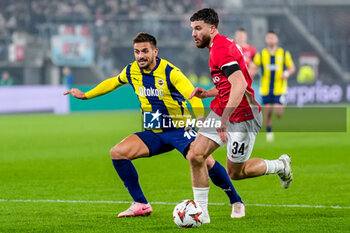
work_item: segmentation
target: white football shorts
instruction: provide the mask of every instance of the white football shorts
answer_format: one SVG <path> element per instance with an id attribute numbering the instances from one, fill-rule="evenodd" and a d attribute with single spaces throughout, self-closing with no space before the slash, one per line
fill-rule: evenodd
<path id="1" fill-rule="evenodd" d="M 253 149 L 256 137 L 261 128 L 263 119 L 261 112 L 258 111 L 254 112 L 254 119 L 246 121 L 240 122 L 229 122 L 228 126 L 226 130 L 227 134 L 227 156 L 229 160 L 235 163 L 243 163 L 249 159 Z M 198 133 L 212 140 L 221 146 L 224 146 L 225 144 L 220 138 L 215 127 L 203 127 L 198 130 Z M 212 111 L 211 111 L 207 117 L 206 116 L 206 121 L 214 121 L 219 120 L 222 118 Z"/>

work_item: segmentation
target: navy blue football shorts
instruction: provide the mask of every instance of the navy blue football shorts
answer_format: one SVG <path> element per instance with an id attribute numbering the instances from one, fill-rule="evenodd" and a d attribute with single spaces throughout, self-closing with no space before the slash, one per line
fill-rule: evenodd
<path id="1" fill-rule="evenodd" d="M 278 104 L 285 105 L 285 96 L 283 95 L 278 95 L 268 94 L 270 95 L 262 96 L 262 101 L 264 105 L 267 104 Z"/>
<path id="2" fill-rule="evenodd" d="M 197 134 L 195 130 L 191 128 L 187 129 L 183 128 L 168 130 L 164 132 L 160 133 L 154 133 L 153 131 L 149 130 L 144 131 L 135 133 L 146 145 L 149 149 L 150 153 L 150 156 L 152 156 L 167 152 L 176 149 L 184 155 L 185 159 L 189 148 L 190 144 L 194 141 Z"/>

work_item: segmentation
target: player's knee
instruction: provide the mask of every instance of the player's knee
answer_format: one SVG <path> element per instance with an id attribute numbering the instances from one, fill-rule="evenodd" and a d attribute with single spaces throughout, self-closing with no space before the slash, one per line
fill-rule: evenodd
<path id="1" fill-rule="evenodd" d="M 282 116 L 283 112 L 275 112 L 275 115 L 279 118 Z"/>
<path id="2" fill-rule="evenodd" d="M 243 174 L 240 172 L 233 172 L 229 173 L 230 178 L 233 180 L 239 180 L 244 178 Z"/>
<path id="3" fill-rule="evenodd" d="M 283 115 L 284 110 L 282 106 L 277 106 L 274 110 L 275 115 L 279 118 Z"/>
<path id="4" fill-rule="evenodd" d="M 192 166 L 202 166 L 203 163 L 205 163 L 205 159 L 206 160 L 202 154 L 198 151 L 194 149 L 190 149 L 187 155 L 187 158 Z"/>
<path id="5" fill-rule="evenodd" d="M 228 169 L 228 173 L 229 177 L 233 180 L 239 180 L 244 178 L 245 177 L 244 172 L 245 171 L 240 170 L 236 170 Z"/>
<path id="6" fill-rule="evenodd" d="M 124 147 L 119 144 L 117 144 L 117 145 L 112 148 L 111 147 L 110 154 L 112 159 L 129 159 L 127 155 L 127 152 Z"/>

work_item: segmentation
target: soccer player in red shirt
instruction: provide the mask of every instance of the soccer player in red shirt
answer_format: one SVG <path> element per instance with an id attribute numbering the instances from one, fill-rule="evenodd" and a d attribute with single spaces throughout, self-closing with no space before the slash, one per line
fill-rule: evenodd
<path id="1" fill-rule="evenodd" d="M 248 43 L 248 36 L 246 31 L 242 28 L 239 29 L 235 31 L 235 41 L 242 49 L 243 54 L 244 56 L 245 62 L 248 68 L 249 73 L 252 78 L 257 74 L 257 68 L 251 63 L 253 63 L 253 59 L 256 53 L 256 50 L 254 46 L 249 44 Z"/>
<path id="2" fill-rule="evenodd" d="M 240 47 L 231 39 L 219 34 L 217 27 L 219 22 L 218 16 L 214 9 L 206 8 L 192 14 L 191 21 L 192 34 L 195 43 L 198 48 L 209 48 L 209 65 L 213 81 L 215 85 L 212 89 L 207 90 L 197 87 L 193 92 L 190 97 L 196 96 L 202 99 L 209 97 L 215 97 L 210 105 L 211 111 L 205 120 L 213 120 L 221 122 L 221 126 L 216 128 L 203 127 L 199 129 L 198 135 L 192 144 L 188 153 L 187 157 L 190 162 L 194 198 L 203 209 L 206 223 L 210 222 L 207 206 L 208 202 L 209 185 L 209 181 L 205 164 L 205 159 L 220 146 L 224 146 L 227 142 L 227 171 L 231 179 L 235 180 L 260 176 L 267 174 L 278 174 L 283 188 L 288 188 L 293 179 L 290 164 L 291 161 L 289 156 L 285 154 L 275 160 L 266 160 L 259 158 L 249 159 L 252 151 L 255 139 L 262 125 L 262 121 L 261 106 L 256 102 L 253 89 L 251 87 L 252 80 L 250 76 Z M 231 217 L 236 218 L 245 216 L 245 208 L 243 203 L 237 202 L 232 205 L 232 212 Z"/>

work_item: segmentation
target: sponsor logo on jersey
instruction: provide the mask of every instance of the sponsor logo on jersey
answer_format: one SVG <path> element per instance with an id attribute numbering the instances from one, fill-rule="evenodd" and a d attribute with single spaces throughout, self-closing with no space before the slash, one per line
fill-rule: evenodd
<path id="1" fill-rule="evenodd" d="M 140 87 L 139 88 L 139 96 L 143 97 L 144 96 L 146 97 L 151 96 L 164 97 L 164 90 L 162 89 L 155 89 L 151 87 L 150 88 Z"/>
<path id="2" fill-rule="evenodd" d="M 280 66 L 279 66 L 275 64 L 269 64 L 271 65 L 267 65 L 267 69 L 271 71 L 275 71 L 280 70 Z"/>

